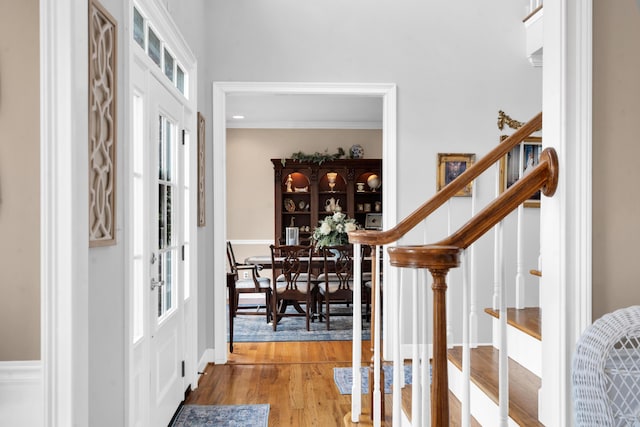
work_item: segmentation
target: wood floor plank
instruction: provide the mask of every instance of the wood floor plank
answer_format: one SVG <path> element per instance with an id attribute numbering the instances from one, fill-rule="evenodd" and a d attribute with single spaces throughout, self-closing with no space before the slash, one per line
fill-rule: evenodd
<path id="1" fill-rule="evenodd" d="M 351 342 L 332 341 L 328 342 L 252 343 L 234 343 L 234 353 L 229 355 L 229 362 L 224 365 L 208 365 L 205 370 L 206 374 L 200 379 L 198 388 L 191 392 L 185 403 L 206 405 L 223 404 L 255 404 L 266 403 L 270 405 L 269 425 L 281 427 L 316 426 L 321 427 L 342 425 L 344 416 L 351 410 L 351 395 L 340 395 L 333 379 L 333 367 L 351 367 Z M 368 341 L 363 348 L 363 361 L 371 358 Z M 368 399 L 363 395 L 363 409 L 368 411 Z"/>

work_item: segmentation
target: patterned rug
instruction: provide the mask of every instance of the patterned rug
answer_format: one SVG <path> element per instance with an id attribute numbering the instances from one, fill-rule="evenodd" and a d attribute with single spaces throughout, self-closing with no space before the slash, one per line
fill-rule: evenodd
<path id="1" fill-rule="evenodd" d="M 344 395 L 352 393 L 352 368 L 338 368 L 337 366 L 334 370 L 334 381 L 340 393 Z M 391 393 L 391 388 L 393 381 L 393 367 L 390 365 L 383 365 L 384 379 L 384 393 L 387 394 Z M 368 394 L 369 390 L 368 385 L 369 380 L 367 367 L 362 367 L 361 370 L 362 380 L 361 389 L 363 394 Z M 404 370 L 405 380 L 405 384 L 412 384 L 412 372 L 411 365 L 405 365 Z"/>
<path id="2" fill-rule="evenodd" d="M 259 405 L 184 405 L 170 427 L 199 427 L 203 426 L 230 427 L 268 427 L 269 404 L 261 404 Z"/>
<path id="3" fill-rule="evenodd" d="M 353 334 L 353 325 L 350 307 L 339 307 L 331 308 L 340 315 L 332 315 L 330 319 L 331 330 L 326 330 L 326 323 L 317 321 L 310 323 L 310 331 L 306 331 L 306 322 L 305 317 L 283 317 L 277 325 L 277 331 L 273 331 L 272 325 L 267 323 L 265 317 L 257 315 L 237 315 L 234 320 L 234 342 L 274 342 L 297 341 L 351 341 Z M 370 324 L 363 320 L 362 340 L 369 340 L 369 332 Z M 293 308 L 289 307 L 287 312 L 294 312 Z"/>

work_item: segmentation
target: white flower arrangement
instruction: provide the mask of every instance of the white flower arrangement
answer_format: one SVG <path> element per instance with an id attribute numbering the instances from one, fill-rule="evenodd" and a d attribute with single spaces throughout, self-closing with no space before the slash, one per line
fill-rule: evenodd
<path id="1" fill-rule="evenodd" d="M 318 248 L 329 246 L 344 245 L 348 244 L 348 237 L 347 233 L 359 229 L 359 226 L 354 218 L 348 218 L 343 212 L 337 212 L 332 215 L 326 216 L 323 220 L 319 222 L 319 227 L 315 227 L 312 238 Z"/>

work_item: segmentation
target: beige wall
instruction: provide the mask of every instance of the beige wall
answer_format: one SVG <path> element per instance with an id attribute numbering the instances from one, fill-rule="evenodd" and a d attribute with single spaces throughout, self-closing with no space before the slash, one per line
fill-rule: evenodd
<path id="1" fill-rule="evenodd" d="M 640 251 L 640 192 L 637 187 L 640 183 L 640 144 L 638 126 L 640 120 L 640 8 L 635 0 L 594 1 L 593 120 L 593 319 L 599 318 L 604 314 L 618 308 L 640 304 L 640 277 L 638 266 Z"/>
<path id="2" fill-rule="evenodd" d="M 236 240 L 273 240 L 274 232 L 274 206 L 273 167 L 270 158 L 289 158 L 293 152 L 302 151 L 306 153 L 321 152 L 327 149 L 329 153 L 336 153 L 341 146 L 346 151 L 355 143 L 362 145 L 365 151 L 365 158 L 382 158 L 382 130 L 285 129 L 227 129 L 227 239 Z M 261 253 L 269 254 L 268 245 L 235 245 L 234 250 L 239 261 L 249 254 Z"/>
<path id="3" fill-rule="evenodd" d="M 0 275 L 0 360 L 40 360 L 40 313 L 39 196 L 39 31 L 38 24 L 39 6 L 37 0 L 0 0 L 0 10 L 12 12 L 0 14 Z"/>

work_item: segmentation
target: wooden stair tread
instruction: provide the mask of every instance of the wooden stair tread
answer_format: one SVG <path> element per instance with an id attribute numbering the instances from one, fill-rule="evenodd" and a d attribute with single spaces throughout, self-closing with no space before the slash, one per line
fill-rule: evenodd
<path id="1" fill-rule="evenodd" d="M 538 391 L 541 386 L 541 379 L 516 362 L 509 358 L 509 416 L 520 425 L 527 426 L 543 426 L 538 420 Z M 471 350 L 471 380 L 475 384 L 497 404 L 499 395 L 498 389 L 499 367 L 499 351 L 491 346 L 481 346 Z M 448 350 L 448 358 L 458 369 L 462 370 L 462 347 L 455 347 Z"/>
<path id="2" fill-rule="evenodd" d="M 541 340 L 541 313 L 539 307 L 530 307 L 522 309 L 507 308 L 507 323 L 512 326 L 538 340 Z M 496 318 L 500 319 L 500 314 L 498 310 L 494 310 L 491 308 L 485 308 L 484 311 L 488 314 Z"/>
<path id="3" fill-rule="evenodd" d="M 449 392 L 449 412 L 450 414 L 449 427 L 457 427 L 462 425 L 461 420 L 461 403 L 452 392 Z M 402 408 L 408 419 L 411 420 L 411 407 L 412 389 L 411 385 L 406 385 L 402 391 Z M 471 417 L 471 427 L 482 427 L 475 418 Z"/>

